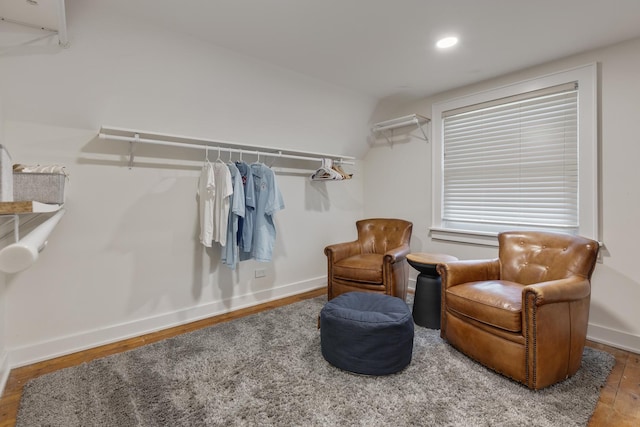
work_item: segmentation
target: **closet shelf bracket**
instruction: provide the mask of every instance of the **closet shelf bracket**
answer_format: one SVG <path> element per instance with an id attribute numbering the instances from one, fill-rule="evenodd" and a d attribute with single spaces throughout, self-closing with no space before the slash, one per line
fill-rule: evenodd
<path id="1" fill-rule="evenodd" d="M 128 168 L 131 170 L 133 167 L 134 157 L 134 153 L 136 146 L 140 139 L 139 133 L 135 133 L 133 138 L 134 139 L 129 141 L 129 159 Z"/>
<path id="2" fill-rule="evenodd" d="M 430 123 L 430 119 L 424 116 L 417 114 L 412 114 L 400 117 L 376 123 L 372 126 L 371 130 L 374 134 L 381 133 L 391 145 L 392 143 L 386 131 L 392 131 L 395 129 L 411 125 L 415 125 L 420 129 L 425 141 L 429 142 L 429 139 L 423 127 L 426 124 Z"/>

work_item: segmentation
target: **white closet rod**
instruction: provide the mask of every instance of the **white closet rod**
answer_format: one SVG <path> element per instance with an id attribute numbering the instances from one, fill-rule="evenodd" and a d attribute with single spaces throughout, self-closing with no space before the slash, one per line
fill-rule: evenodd
<path id="1" fill-rule="evenodd" d="M 300 153 L 310 154 L 311 155 L 288 154 L 285 149 L 271 148 L 263 147 L 272 151 L 265 151 L 242 148 L 226 147 L 219 144 L 256 148 L 264 148 L 260 147 L 221 141 L 205 140 L 205 145 L 165 140 L 161 140 L 146 138 L 140 138 L 140 133 L 136 133 L 132 136 L 122 136 L 99 132 L 99 138 L 112 140 L 125 141 L 132 143 L 142 143 L 160 145 L 215 151 L 220 151 L 236 153 L 245 153 L 260 156 L 283 158 L 292 159 L 314 161 L 322 161 L 323 158 L 329 158 L 333 159 L 339 163 L 349 165 L 354 165 L 355 157 L 333 155 L 317 153 L 309 153 L 300 151 Z M 130 163 L 132 162 L 133 150 L 130 150 Z"/>
<path id="2" fill-rule="evenodd" d="M 16 273 L 30 267 L 38 259 L 39 253 L 47 246 L 47 239 L 57 224 L 65 213 L 65 209 L 60 209 L 56 214 L 35 228 L 20 240 L 3 248 L 0 252 L 0 270 L 7 273 Z"/>

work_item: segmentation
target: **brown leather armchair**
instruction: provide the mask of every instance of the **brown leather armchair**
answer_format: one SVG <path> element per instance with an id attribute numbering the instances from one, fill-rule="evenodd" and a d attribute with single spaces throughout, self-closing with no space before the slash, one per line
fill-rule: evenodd
<path id="1" fill-rule="evenodd" d="M 358 237 L 356 241 L 331 245 L 326 247 L 324 251 L 328 261 L 328 296 L 329 300 L 340 294 L 352 291 L 376 292 L 398 297 L 405 300 L 406 296 L 409 267 L 405 257 L 410 251 L 409 245 L 412 231 L 412 223 L 401 219 L 391 219 L 377 218 L 361 220 L 356 222 Z"/>
<path id="2" fill-rule="evenodd" d="M 586 338 L 590 299 L 590 281 L 597 259 L 599 243 L 582 237 L 542 232 L 507 232 L 499 234 L 499 255 L 497 259 L 484 261 L 459 261 L 437 265 L 442 279 L 442 303 L 441 336 L 457 349 L 484 365 L 533 389 L 539 389 L 561 381 L 576 373 L 580 366 Z"/>

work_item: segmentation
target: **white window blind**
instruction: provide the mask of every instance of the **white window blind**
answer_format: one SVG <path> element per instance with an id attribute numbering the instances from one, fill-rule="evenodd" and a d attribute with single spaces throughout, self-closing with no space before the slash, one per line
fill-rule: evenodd
<path id="1" fill-rule="evenodd" d="M 442 223 L 445 228 L 493 231 L 519 227 L 550 229 L 576 233 L 579 227 L 578 112 L 578 94 L 576 82 L 519 95 L 443 112 Z"/>

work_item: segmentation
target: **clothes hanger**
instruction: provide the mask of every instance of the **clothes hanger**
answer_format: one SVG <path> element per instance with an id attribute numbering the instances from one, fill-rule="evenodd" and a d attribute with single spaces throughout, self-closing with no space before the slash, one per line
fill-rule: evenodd
<path id="1" fill-rule="evenodd" d="M 239 159 L 240 160 L 236 161 L 236 164 L 240 163 L 244 163 L 243 160 L 243 150 L 241 149 L 239 149 Z"/>
<path id="2" fill-rule="evenodd" d="M 218 155 L 216 161 L 217 162 L 224 164 L 224 162 L 221 158 L 221 148 L 222 147 L 218 146 Z"/>
<path id="3" fill-rule="evenodd" d="M 332 160 L 327 158 L 323 158 L 321 167 L 314 172 L 311 176 L 311 180 L 317 181 L 332 180 L 341 180 L 345 178 L 339 173 L 332 168 L 333 162 Z"/>
<path id="4" fill-rule="evenodd" d="M 333 162 L 332 169 L 339 173 L 341 176 L 342 174 L 343 179 L 351 179 L 353 175 L 354 174 L 349 174 L 344 171 L 340 164 Z"/>

